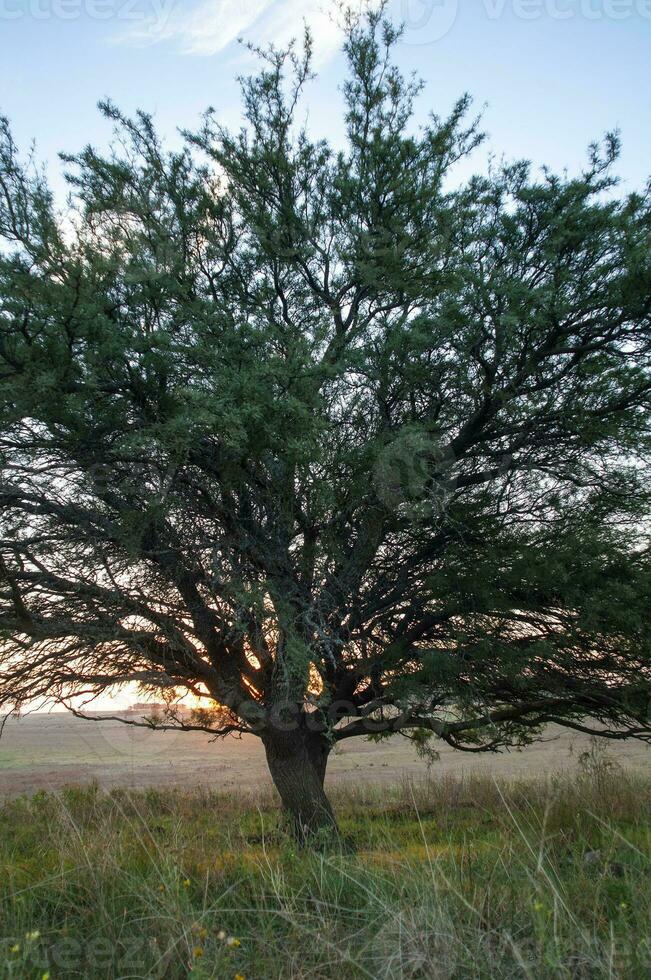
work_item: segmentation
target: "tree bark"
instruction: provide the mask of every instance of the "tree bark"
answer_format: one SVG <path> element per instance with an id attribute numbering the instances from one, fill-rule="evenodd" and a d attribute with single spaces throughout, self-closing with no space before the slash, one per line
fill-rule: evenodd
<path id="1" fill-rule="evenodd" d="M 287 733 L 275 732 L 263 737 L 267 761 L 272 779 L 281 799 L 282 805 L 290 820 L 294 834 L 302 844 L 319 837 L 336 838 L 339 832 L 333 810 L 324 790 L 324 782 L 328 758 L 331 746 L 327 738 L 322 735 L 299 730 Z"/>

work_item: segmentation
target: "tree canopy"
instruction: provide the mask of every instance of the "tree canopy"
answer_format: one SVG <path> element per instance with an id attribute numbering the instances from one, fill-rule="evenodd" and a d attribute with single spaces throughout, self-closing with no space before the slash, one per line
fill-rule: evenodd
<path id="1" fill-rule="evenodd" d="M 423 745 L 433 738 L 472 752 L 525 743 L 551 722 L 612 737 L 651 736 L 649 487 L 651 324 L 650 210 L 648 193 L 618 196 L 613 170 L 619 148 L 616 134 L 591 147 L 583 173 L 558 175 L 520 162 L 490 165 L 483 175 L 461 180 L 456 166 L 482 139 L 464 96 L 447 116 L 413 122 L 421 85 L 395 68 L 391 52 L 400 33 L 379 12 L 346 23 L 345 143 L 341 149 L 313 139 L 300 122 L 304 92 L 312 80 L 310 35 L 301 46 L 260 51 L 261 70 L 242 81 L 244 121 L 239 133 L 223 128 L 211 111 L 178 151 L 167 151 L 147 113 L 128 118 L 109 102 L 100 107 L 116 129 L 112 149 L 65 156 L 70 204 L 58 212 L 43 173 L 20 156 L 4 118 L 0 130 L 0 706 L 13 711 L 39 697 L 65 701 L 134 680 L 165 694 L 171 704 L 163 725 L 260 735 L 281 797 L 302 826 L 333 819 L 322 788 L 328 751 L 341 738 L 402 732 Z M 206 705 L 189 716 L 175 712 L 174 697 L 186 692 Z"/>

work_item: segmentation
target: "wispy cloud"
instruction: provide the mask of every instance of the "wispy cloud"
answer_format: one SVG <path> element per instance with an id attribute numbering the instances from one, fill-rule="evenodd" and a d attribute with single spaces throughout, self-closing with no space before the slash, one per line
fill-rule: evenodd
<path id="1" fill-rule="evenodd" d="M 304 23 L 308 24 L 313 33 L 315 48 L 315 61 L 317 66 L 326 62 L 340 50 L 342 35 L 337 18 L 337 5 L 330 0 L 275 0 L 268 13 L 260 22 L 264 39 L 278 44 L 285 43 L 302 32 Z"/>
<path id="2" fill-rule="evenodd" d="M 281 44 L 302 33 L 303 23 L 307 22 L 313 31 L 315 42 L 315 61 L 322 65 L 338 50 L 341 38 L 334 14 L 335 6 L 332 0 L 202 0 L 181 6 L 182 0 L 152 0 L 150 9 L 124 33 L 117 40 L 121 43 L 150 45 L 165 42 L 175 43 L 184 55 L 209 56 L 219 53 L 241 37 L 259 44 L 272 42 Z"/>

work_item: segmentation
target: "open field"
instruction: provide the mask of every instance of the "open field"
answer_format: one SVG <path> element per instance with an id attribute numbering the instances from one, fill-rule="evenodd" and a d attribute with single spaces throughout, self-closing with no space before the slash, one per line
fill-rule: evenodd
<path id="1" fill-rule="evenodd" d="M 333 789 L 343 834 L 343 846 L 320 854 L 297 851 L 269 794 L 259 792 L 255 807 L 232 795 L 179 790 L 102 792 L 96 787 L 10 800 L 0 806 L 0 976 L 5 980 L 128 978 L 243 980 L 490 980 L 522 977 L 531 980 L 643 980 L 651 974 L 651 779 L 613 769 L 599 756 L 588 771 L 546 780 L 497 783 L 485 776 L 446 777 L 394 786 Z"/>
<path id="2" fill-rule="evenodd" d="M 96 780 L 102 788 L 178 787 L 188 789 L 203 786 L 219 791 L 256 791 L 271 787 L 261 745 L 255 737 L 213 742 L 199 733 L 173 733 L 155 732 L 129 727 L 113 721 L 89 722 L 61 713 L 27 715 L 19 720 L 9 719 L 0 742 L 0 797 L 41 790 L 55 790 L 71 784 L 87 784 Z M 525 751 L 483 756 L 466 755 L 444 746 L 432 773 L 437 777 L 451 773 L 480 773 L 502 777 L 540 775 L 575 769 L 581 753 L 589 747 L 590 739 L 579 734 L 550 728 L 548 741 L 528 747 Z M 406 740 L 399 738 L 378 744 L 355 738 L 343 744 L 330 759 L 328 778 L 330 785 L 357 785 L 361 783 L 395 784 L 406 776 L 423 776 L 426 767 Z M 651 773 L 651 748 L 641 743 L 608 743 L 608 752 L 626 769 Z"/>
<path id="3" fill-rule="evenodd" d="M 299 852 L 283 825 L 257 739 L 217 741 L 192 733 L 157 733 L 51 713 L 9 720 L 0 743 L 0 976 L 5 980 L 154 978 L 161 980 L 452 980 L 507 978 L 583 980 L 641 980 L 651 975 L 651 749 L 640 744 L 600 743 L 552 729 L 547 742 L 507 755 L 469 756 L 445 750 L 429 772 L 407 743 L 397 739 L 380 745 L 354 739 L 333 757 L 328 778 L 343 835 L 342 845 L 323 853 Z"/>
<path id="4" fill-rule="evenodd" d="M 462 980 L 469 978 L 643 978 L 651 972 L 651 751 L 643 745 L 592 744 L 581 736 L 549 730 L 550 740 L 520 753 L 475 758 L 446 750 L 429 773 L 404 740 L 377 745 L 356 739 L 333 757 L 329 779 L 344 838 L 342 849 L 324 854 L 300 853 L 284 830 L 257 739 L 212 743 L 200 734 L 144 732 L 109 721 L 91 723 L 58 713 L 8 721 L 0 746 L 0 946 L 0 977 L 16 980 L 68 977 L 245 980 L 360 978 Z"/>

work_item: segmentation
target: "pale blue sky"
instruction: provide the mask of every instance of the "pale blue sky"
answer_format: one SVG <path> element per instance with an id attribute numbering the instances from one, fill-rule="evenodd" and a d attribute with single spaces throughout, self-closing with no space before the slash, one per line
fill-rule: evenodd
<path id="1" fill-rule="evenodd" d="M 234 39 L 240 34 L 258 43 L 300 32 L 303 16 L 315 27 L 321 79 L 309 91 L 310 120 L 316 133 L 337 139 L 341 132 L 338 87 L 343 72 L 336 31 L 326 13 L 331 0 L 0 0 L 0 111 L 9 116 L 21 145 L 36 137 L 39 155 L 56 171 L 58 150 L 73 151 L 87 142 L 105 143 L 110 131 L 96 112 L 97 99 L 108 95 L 128 112 L 139 106 L 154 112 L 162 131 L 173 135 L 176 126 L 192 127 L 209 103 L 229 122 L 237 123 L 239 108 L 235 75 L 245 69 L 250 59 Z M 584 162 L 586 145 L 609 128 L 620 127 L 625 145 L 619 169 L 627 189 L 641 188 L 651 172 L 650 83 L 651 0 L 390 0 L 393 11 L 409 25 L 397 55 L 404 68 L 416 70 L 428 83 L 420 110 L 447 111 L 456 97 L 468 89 L 480 105 L 487 103 L 484 120 L 493 152 L 575 170 Z"/>

